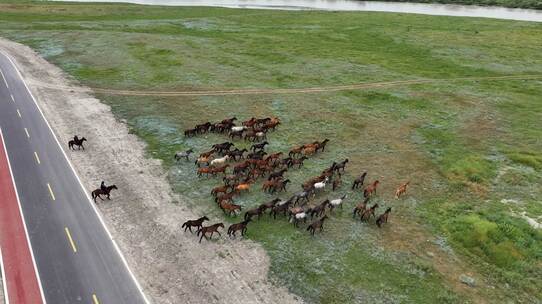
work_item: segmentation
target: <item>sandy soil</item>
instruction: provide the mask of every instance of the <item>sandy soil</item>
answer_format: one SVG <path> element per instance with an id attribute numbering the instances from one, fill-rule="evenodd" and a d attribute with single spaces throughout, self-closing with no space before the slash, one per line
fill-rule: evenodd
<path id="1" fill-rule="evenodd" d="M 282 287 L 278 287 L 268 280 L 269 258 L 261 246 L 251 241 L 230 240 L 225 237 L 216 242 L 203 242 L 199 245 L 195 236 L 181 231 L 180 226 L 186 220 L 201 216 L 184 205 L 182 198 L 176 196 L 171 190 L 159 161 L 145 158 L 145 144 L 135 136 L 130 134 L 126 125 L 116 120 L 108 107 L 87 93 L 89 90 L 76 84 L 58 68 L 47 62 L 28 47 L 0 38 L 0 48 L 8 53 L 15 60 L 25 79 L 36 80 L 73 87 L 71 91 L 52 89 L 34 85 L 29 81 L 30 87 L 60 141 L 66 141 L 75 134 L 89 139 L 86 152 L 72 152 L 68 153 L 87 190 L 95 189 L 102 179 L 119 187 L 111 202 L 98 202 L 99 209 L 146 293 L 153 303 L 292 303 L 301 301 Z M 210 218 L 212 223 L 219 220 Z"/>

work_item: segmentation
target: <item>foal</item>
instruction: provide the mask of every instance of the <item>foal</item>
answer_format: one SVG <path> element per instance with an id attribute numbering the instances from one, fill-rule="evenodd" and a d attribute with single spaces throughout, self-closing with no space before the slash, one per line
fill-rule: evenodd
<path id="1" fill-rule="evenodd" d="M 313 235 L 318 228 L 320 232 L 323 230 L 323 224 L 324 222 L 328 217 L 329 216 L 325 215 L 320 219 L 315 221 L 308 226 L 306 230 L 309 231 Z"/>
<path id="2" fill-rule="evenodd" d="M 200 244 L 203 237 L 207 238 L 206 234 L 210 233 L 209 239 L 210 238 L 211 239 L 214 232 L 218 233 L 220 237 L 221 235 L 221 234 L 218 230 L 219 227 L 225 228 L 223 223 L 218 223 L 210 226 L 203 227 L 197 231 L 197 236 L 201 235 L 199 242 Z"/>
<path id="3" fill-rule="evenodd" d="M 189 220 L 184 223 L 183 224 L 181 228 L 184 228 L 185 233 L 188 228 L 192 233 L 191 227 L 195 227 L 199 228 L 196 230 L 200 230 L 202 227 L 202 223 L 207 220 L 209 220 L 210 219 L 205 216 L 202 217 L 196 220 Z"/>

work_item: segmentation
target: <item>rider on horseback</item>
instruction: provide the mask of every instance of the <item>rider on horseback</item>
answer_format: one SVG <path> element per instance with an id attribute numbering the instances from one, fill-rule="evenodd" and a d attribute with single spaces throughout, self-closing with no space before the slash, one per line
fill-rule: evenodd
<path id="1" fill-rule="evenodd" d="M 100 187 L 101 190 L 105 192 L 106 190 L 107 192 L 107 188 L 104 181 L 102 181 Z"/>
<path id="2" fill-rule="evenodd" d="M 74 139 L 73 137 L 74 141 L 74 142 L 78 143 L 79 141 L 79 139 L 77 135 L 74 135 Z"/>

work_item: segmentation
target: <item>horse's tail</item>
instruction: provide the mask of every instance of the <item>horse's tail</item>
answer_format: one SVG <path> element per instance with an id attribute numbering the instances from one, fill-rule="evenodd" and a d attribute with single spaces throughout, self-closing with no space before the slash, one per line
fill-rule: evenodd
<path id="1" fill-rule="evenodd" d="M 91 195 L 94 201 L 96 201 L 96 199 L 98 195 L 97 196 L 96 191 L 92 191 Z"/>

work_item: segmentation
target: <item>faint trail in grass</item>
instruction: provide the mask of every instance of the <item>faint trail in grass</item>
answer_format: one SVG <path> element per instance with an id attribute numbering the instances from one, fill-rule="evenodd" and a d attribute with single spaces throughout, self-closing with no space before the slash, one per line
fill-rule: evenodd
<path id="1" fill-rule="evenodd" d="M 175 91 L 156 91 L 134 90 L 120 90 L 100 88 L 91 88 L 92 92 L 111 95 L 140 96 L 153 96 L 168 97 L 191 96 L 215 96 L 238 95 L 284 94 L 324 93 L 329 92 L 358 90 L 382 88 L 413 85 L 421 84 L 463 81 L 495 81 L 518 80 L 531 80 L 542 79 L 542 75 L 509 75 L 505 76 L 467 77 L 436 79 L 418 79 L 380 82 L 373 82 L 334 86 L 299 88 L 269 89 L 235 89 L 213 90 Z M 28 81 L 34 85 L 51 89 L 62 90 L 74 90 L 74 88 L 67 86 L 63 86 L 41 82 L 41 81 L 33 79 Z"/>

